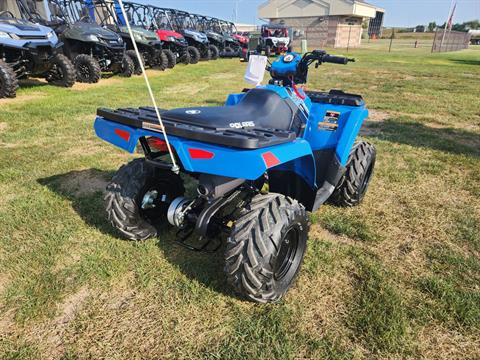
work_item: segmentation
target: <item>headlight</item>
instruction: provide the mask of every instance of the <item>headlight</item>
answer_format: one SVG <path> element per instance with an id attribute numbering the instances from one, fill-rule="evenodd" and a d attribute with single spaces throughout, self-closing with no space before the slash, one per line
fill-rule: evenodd
<path id="1" fill-rule="evenodd" d="M 0 32 L 0 38 L 11 38 L 16 40 L 20 40 L 20 37 L 13 33 L 9 33 L 1 31 Z"/>
<path id="2" fill-rule="evenodd" d="M 52 31 L 47 34 L 47 38 L 51 38 L 54 37 L 55 34 L 54 31 Z"/>
<path id="3" fill-rule="evenodd" d="M 167 39 L 169 42 L 174 42 L 178 39 L 176 37 L 172 36 L 168 36 Z"/>
<path id="4" fill-rule="evenodd" d="M 146 39 L 143 35 L 135 33 L 133 34 L 135 39 L 138 41 L 146 41 Z"/>
<path id="5" fill-rule="evenodd" d="M 87 39 L 90 41 L 95 42 L 100 42 L 100 39 L 95 35 L 88 35 Z"/>

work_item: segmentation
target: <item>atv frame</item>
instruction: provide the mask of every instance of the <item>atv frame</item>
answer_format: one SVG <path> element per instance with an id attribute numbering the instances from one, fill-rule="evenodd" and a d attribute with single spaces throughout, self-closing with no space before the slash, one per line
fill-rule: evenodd
<path id="1" fill-rule="evenodd" d="M 99 108 L 94 127 L 98 137 L 133 154 L 139 142 L 145 155 L 120 168 L 107 189 L 106 208 L 110 222 L 124 236 L 133 240 L 143 240 L 158 234 L 159 225 L 167 222 L 178 229 L 177 241 L 192 250 L 215 251 L 220 245 L 222 234 L 227 237 L 225 256 L 225 269 L 229 283 L 241 294 L 256 302 L 270 302 L 279 300 L 292 284 L 299 270 L 306 248 L 309 223 L 306 211 L 314 211 L 327 201 L 343 206 L 356 206 L 363 200 L 373 173 L 376 155 L 373 145 L 355 141 L 368 112 L 361 96 L 334 90 L 328 92 L 304 91 L 295 85 L 306 83 L 310 65 L 328 63 L 345 64 L 354 59 L 328 55 L 325 51 L 317 50 L 302 56 L 292 52 L 282 56 L 269 67 L 272 78 L 269 84 L 228 96 L 224 107 L 202 107 L 161 110 L 163 129 L 152 108 L 108 110 Z M 197 196 L 186 197 L 182 179 L 175 171 L 174 163 L 179 164 L 179 171 L 197 183 Z M 163 131 L 167 132 L 175 163 L 167 161 L 168 148 Z"/>

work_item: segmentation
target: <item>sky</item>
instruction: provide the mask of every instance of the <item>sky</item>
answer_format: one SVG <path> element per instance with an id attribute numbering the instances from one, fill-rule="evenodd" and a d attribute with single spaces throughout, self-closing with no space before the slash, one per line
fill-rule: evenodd
<path id="1" fill-rule="evenodd" d="M 427 24 L 432 21 L 443 24 L 446 20 L 448 16 L 451 0 L 366 0 L 370 3 L 386 10 L 385 26 L 413 26 L 423 24 Z M 238 22 L 252 24 L 258 24 L 261 22 L 257 17 L 257 6 L 266 0 L 136 0 L 136 1 L 164 7 L 169 7 L 221 18 L 234 21 L 235 5 L 237 2 L 238 13 L 237 18 Z M 462 22 L 476 19 L 480 19 L 480 0 L 457 0 L 457 8 L 453 22 Z"/>

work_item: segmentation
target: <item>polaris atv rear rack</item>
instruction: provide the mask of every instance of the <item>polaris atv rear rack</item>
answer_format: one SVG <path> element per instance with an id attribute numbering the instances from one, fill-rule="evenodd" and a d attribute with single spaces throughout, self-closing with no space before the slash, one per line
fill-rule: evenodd
<path id="1" fill-rule="evenodd" d="M 160 111 L 165 128 L 168 134 L 194 140 L 236 148 L 247 149 L 256 149 L 286 143 L 295 140 L 296 134 L 292 131 L 288 131 L 272 129 L 239 129 L 221 128 L 202 126 L 171 118 L 165 115 L 167 110 L 160 109 Z M 161 132 L 162 130 L 158 123 L 154 109 L 150 107 L 141 107 L 137 109 L 127 108 L 115 110 L 101 108 L 97 110 L 97 115 L 107 120 L 136 128 L 141 128 Z"/>

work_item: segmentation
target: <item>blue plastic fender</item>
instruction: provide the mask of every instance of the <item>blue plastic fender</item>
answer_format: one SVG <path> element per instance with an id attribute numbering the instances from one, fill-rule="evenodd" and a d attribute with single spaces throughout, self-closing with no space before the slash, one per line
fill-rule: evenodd
<path id="1" fill-rule="evenodd" d="M 295 169 L 302 166 L 302 162 L 291 161 L 309 156 L 313 160 L 313 154 L 309 143 L 302 138 L 289 143 L 259 149 L 251 150 L 232 148 L 176 137 L 170 135 L 168 138 L 186 171 L 203 173 L 250 180 L 255 180 L 262 176 L 266 171 L 287 164 Z M 139 129 L 109 121 L 97 116 L 94 126 L 97 136 L 106 141 L 118 147 L 131 153 L 135 151 L 138 142 L 141 137 L 155 137 L 163 140 L 163 134 L 145 129 Z M 208 158 L 192 158 L 192 150 L 209 153 Z M 310 179 L 309 184 L 314 188 L 315 171 L 314 167 L 307 170 L 311 175 L 306 178 Z"/>

